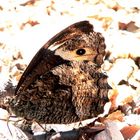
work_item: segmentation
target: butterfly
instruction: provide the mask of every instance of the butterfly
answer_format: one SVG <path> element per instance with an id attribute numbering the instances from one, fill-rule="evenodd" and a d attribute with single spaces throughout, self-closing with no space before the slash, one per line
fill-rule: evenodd
<path id="1" fill-rule="evenodd" d="M 101 33 L 95 32 L 93 29 L 93 25 L 88 22 L 90 21 L 81 21 L 71 25 L 60 32 L 50 39 L 37 53 L 31 61 L 21 77 L 18 84 L 16 88 L 15 95 L 10 102 L 11 110 L 18 116 L 23 117 L 28 120 L 35 120 L 40 123 L 55 124 L 66 124 L 80 121 L 84 120 L 89 119 L 98 115 L 103 112 L 104 105 L 108 102 L 108 90 L 111 88 L 107 82 L 107 75 L 101 71 L 101 66 L 106 53 L 105 51 L 106 47 L 104 38 Z"/>

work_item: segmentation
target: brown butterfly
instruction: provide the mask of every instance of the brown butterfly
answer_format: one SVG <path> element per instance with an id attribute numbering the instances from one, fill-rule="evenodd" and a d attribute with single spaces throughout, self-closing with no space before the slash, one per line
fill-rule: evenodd
<path id="1" fill-rule="evenodd" d="M 88 21 L 82 21 L 74 24 L 68 27 L 57 34 L 44 45 L 38 52 L 34 57 L 25 71 L 22 76 L 17 86 L 16 90 L 15 97 L 11 100 L 10 105 L 15 114 L 24 118 L 32 120 L 33 119 L 40 123 L 53 123 L 62 124 L 71 123 L 91 118 L 96 116 L 103 112 L 103 109 L 106 102 L 108 102 L 108 91 L 110 87 L 107 82 L 107 76 L 101 72 L 101 66 L 103 63 L 103 59 L 105 55 L 105 48 L 106 48 L 103 37 L 100 33 L 94 32 L 93 27 Z"/>

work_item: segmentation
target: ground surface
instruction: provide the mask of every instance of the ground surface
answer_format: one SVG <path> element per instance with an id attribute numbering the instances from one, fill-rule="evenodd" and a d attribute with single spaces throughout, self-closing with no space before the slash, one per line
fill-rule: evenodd
<path id="1" fill-rule="evenodd" d="M 102 67 L 109 77 L 108 83 L 109 82 L 113 89 L 109 92 L 110 104 L 110 111 L 108 117 L 103 122 L 110 133 L 104 135 L 111 135 L 115 139 L 115 137 L 122 139 L 129 139 L 136 140 L 140 139 L 140 19 L 140 4 L 139 0 L 120 0 L 116 1 L 112 0 L 104 1 L 106 0 L 73 0 L 69 1 L 63 0 L 64 1 L 54 0 L 12 0 L 14 1 L 8 0 L 4 1 L 0 1 L 0 72 L 0 87 L 1 95 L 5 90 L 5 88 L 9 80 L 13 86 L 16 86 L 21 76 L 31 59 L 43 44 L 54 35 L 62 29 L 74 22 L 82 20 L 89 20 L 94 25 L 95 31 L 101 32 L 105 38 L 107 47 L 108 54 L 109 54 Z M 94 139 L 101 139 L 101 135 L 98 136 Z M 0 115 L 4 119 L 8 117 Z M 116 132 L 112 131 L 114 130 L 119 130 Z M 14 139 L 18 139 L 15 135 Z M 1 110 L 0 114 L 4 112 Z"/>

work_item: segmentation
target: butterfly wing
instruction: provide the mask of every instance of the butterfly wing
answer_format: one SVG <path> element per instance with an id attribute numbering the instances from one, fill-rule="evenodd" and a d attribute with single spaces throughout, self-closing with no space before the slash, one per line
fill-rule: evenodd
<path id="1" fill-rule="evenodd" d="M 88 34 L 93 31 L 93 26 L 87 21 L 82 21 L 75 23 L 61 31 L 61 32 L 57 34 L 48 41 L 37 53 L 31 61 L 30 63 L 21 77 L 16 89 L 16 91 L 15 93 L 17 94 L 22 91 L 27 89 L 29 85 L 41 75 L 50 70 L 54 67 L 67 62 L 67 61 L 63 59 L 59 56 L 55 55 L 54 53 L 57 48 L 58 47 L 64 42 L 70 39 L 75 37 L 76 36 L 81 34 L 84 33 Z"/>

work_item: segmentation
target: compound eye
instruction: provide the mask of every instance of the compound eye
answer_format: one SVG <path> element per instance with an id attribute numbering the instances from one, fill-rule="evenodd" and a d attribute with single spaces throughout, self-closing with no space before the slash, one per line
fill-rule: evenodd
<path id="1" fill-rule="evenodd" d="M 84 49 L 78 49 L 76 52 L 77 55 L 84 55 L 86 52 L 86 50 Z"/>

